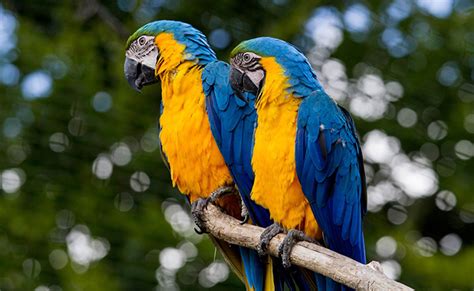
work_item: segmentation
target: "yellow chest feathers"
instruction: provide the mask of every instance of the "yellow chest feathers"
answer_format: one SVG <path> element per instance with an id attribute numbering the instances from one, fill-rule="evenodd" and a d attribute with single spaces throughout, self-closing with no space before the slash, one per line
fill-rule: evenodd
<path id="1" fill-rule="evenodd" d="M 181 192 L 190 196 L 191 201 L 208 196 L 211 192 L 224 185 L 230 184 L 232 180 L 228 169 L 212 135 L 205 107 L 205 96 L 202 89 L 201 76 L 201 69 L 191 63 L 183 63 L 175 70 L 161 74 L 163 111 L 160 117 L 160 139 L 163 150 L 169 162 L 173 185 L 177 186 Z"/>
<path id="2" fill-rule="evenodd" d="M 287 80 L 281 68 L 273 58 L 262 58 L 261 62 L 267 73 L 264 87 L 257 103 L 258 124 L 255 134 L 255 142 L 252 160 L 252 164 L 255 174 L 255 180 L 252 192 L 252 197 L 256 202 L 269 209 L 271 216 L 275 221 L 280 223 L 286 228 L 294 228 L 302 230 L 308 235 L 319 238 L 320 232 L 307 200 L 304 195 L 296 173 L 295 154 L 295 146 L 298 110 L 301 100 L 300 98 L 295 98 L 285 91 L 288 86 Z"/>

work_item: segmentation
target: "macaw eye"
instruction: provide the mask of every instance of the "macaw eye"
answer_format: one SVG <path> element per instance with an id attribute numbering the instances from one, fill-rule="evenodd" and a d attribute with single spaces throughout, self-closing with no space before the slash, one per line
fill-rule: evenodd
<path id="1" fill-rule="evenodd" d="M 141 45 L 144 45 L 146 41 L 145 37 L 143 36 L 138 39 L 138 43 Z"/>
<path id="2" fill-rule="evenodd" d="M 250 54 L 246 53 L 244 53 L 243 56 L 243 62 L 245 63 L 249 62 L 252 58 Z"/>

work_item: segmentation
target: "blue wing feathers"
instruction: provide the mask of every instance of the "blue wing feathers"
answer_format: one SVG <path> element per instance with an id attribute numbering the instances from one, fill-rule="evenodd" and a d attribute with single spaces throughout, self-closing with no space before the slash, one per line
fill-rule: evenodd
<path id="1" fill-rule="evenodd" d="M 366 263 L 365 248 L 362 229 L 362 217 L 366 210 L 365 184 L 361 152 L 356 133 L 354 124 L 348 112 L 338 107 L 334 101 L 322 91 L 316 91 L 309 96 L 305 97 L 300 106 L 297 127 L 296 153 L 295 155 L 297 172 L 305 195 L 310 203 L 315 217 L 324 234 L 324 240 L 328 247 L 335 251 L 352 258 L 362 263 Z M 321 278 L 317 277 L 318 286 L 325 286 L 327 290 L 344 290 L 349 289 L 327 278 L 324 285 Z"/>

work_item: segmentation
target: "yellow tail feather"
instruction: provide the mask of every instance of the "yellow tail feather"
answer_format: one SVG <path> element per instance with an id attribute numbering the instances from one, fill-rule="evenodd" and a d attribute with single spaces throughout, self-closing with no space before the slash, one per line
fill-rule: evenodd
<path id="1" fill-rule="evenodd" d="M 274 280 L 273 265 L 272 260 L 270 256 L 268 256 L 267 259 L 267 266 L 265 274 L 265 286 L 264 290 L 267 291 L 274 291 L 275 289 Z"/>

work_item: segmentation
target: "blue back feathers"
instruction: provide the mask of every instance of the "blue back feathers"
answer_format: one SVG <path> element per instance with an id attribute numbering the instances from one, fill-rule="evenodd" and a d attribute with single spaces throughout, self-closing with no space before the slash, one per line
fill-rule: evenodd
<path id="1" fill-rule="evenodd" d="M 146 24 L 140 28 L 133 34 L 129 38 L 126 45 L 127 50 L 133 41 L 143 35 L 156 36 L 162 33 L 173 33 L 175 40 L 182 44 L 186 47 L 185 51 L 187 55 L 187 60 L 197 60 L 199 65 L 203 65 L 216 60 L 216 55 L 209 45 L 204 34 L 189 24 L 180 21 L 164 20 L 156 21 Z"/>

